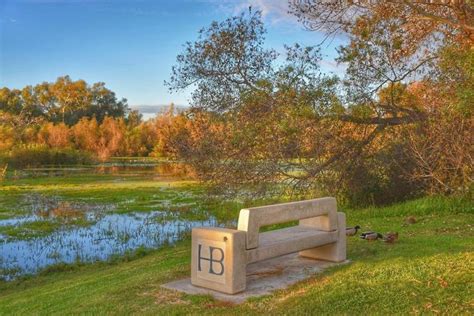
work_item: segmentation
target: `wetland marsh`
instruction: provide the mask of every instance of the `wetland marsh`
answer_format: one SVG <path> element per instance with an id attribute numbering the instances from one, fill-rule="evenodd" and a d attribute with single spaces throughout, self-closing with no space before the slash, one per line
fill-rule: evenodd
<path id="1" fill-rule="evenodd" d="M 25 274 L 34 274 L 50 266 L 65 264 L 104 261 L 143 249 L 154 249 L 175 243 L 185 237 L 193 227 L 205 225 L 228 226 L 233 224 L 228 210 L 212 206 L 202 189 L 191 177 L 192 172 L 184 164 L 141 159 L 133 160 L 118 160 L 95 166 L 86 167 L 40 168 L 11 171 L 0 185 L 0 278 L 10 280 Z"/>

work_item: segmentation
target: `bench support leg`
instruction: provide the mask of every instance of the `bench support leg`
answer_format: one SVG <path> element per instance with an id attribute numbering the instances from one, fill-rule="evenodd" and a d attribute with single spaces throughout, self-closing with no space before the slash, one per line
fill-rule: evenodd
<path id="1" fill-rule="evenodd" d="M 192 231 L 192 249 L 191 272 L 191 282 L 193 285 L 210 289 L 229 294 L 234 294 L 243 291 L 246 287 L 246 252 L 245 250 L 246 236 L 245 232 L 230 229 L 220 228 L 194 228 Z"/>
<path id="2" fill-rule="evenodd" d="M 337 212 L 338 226 L 338 238 L 337 242 L 329 244 L 319 247 L 311 249 L 306 250 L 299 252 L 299 255 L 305 257 L 322 260 L 336 262 L 341 262 L 346 260 L 346 232 L 345 234 L 346 223 L 345 214 L 341 212 Z"/>

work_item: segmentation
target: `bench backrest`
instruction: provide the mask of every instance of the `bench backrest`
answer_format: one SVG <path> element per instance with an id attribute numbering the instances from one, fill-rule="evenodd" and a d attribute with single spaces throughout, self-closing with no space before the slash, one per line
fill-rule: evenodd
<path id="1" fill-rule="evenodd" d="M 314 226 L 321 230 L 332 231 L 337 229 L 337 208 L 336 199 L 330 197 L 294 202 L 243 209 L 239 212 L 238 229 L 246 232 L 246 249 L 258 248 L 259 234 L 260 227 L 268 225 L 300 220 L 300 225 L 309 226 Z"/>

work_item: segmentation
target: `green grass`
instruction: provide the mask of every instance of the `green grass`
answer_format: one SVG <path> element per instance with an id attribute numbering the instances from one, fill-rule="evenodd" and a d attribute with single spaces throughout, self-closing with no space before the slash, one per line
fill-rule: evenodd
<path id="1" fill-rule="evenodd" d="M 61 223 L 56 221 L 36 221 L 32 222 L 28 222 L 18 225 L 0 226 L 0 234 L 8 236 L 9 238 L 20 239 L 26 239 L 43 236 L 49 234 L 54 231 L 58 229 L 61 225 Z"/>
<path id="2" fill-rule="evenodd" d="M 185 240 L 176 246 L 154 251 L 130 261 L 120 261 L 113 264 L 93 264 L 74 267 L 65 271 L 44 273 L 38 276 L 12 282 L 0 282 L 0 315 L 19 314 L 161 314 L 320 314 L 435 314 L 474 314 L 474 253 L 473 201 L 442 198 L 424 198 L 383 208 L 373 208 L 361 210 L 346 210 L 349 225 L 359 224 L 365 229 L 375 229 L 382 232 L 395 231 L 400 232 L 400 240 L 393 245 L 380 242 L 367 242 L 354 237 L 348 240 L 348 254 L 351 264 L 331 268 L 285 290 L 278 291 L 268 296 L 252 299 L 240 305 L 232 305 L 216 301 L 209 297 L 179 294 L 159 288 L 162 283 L 190 276 L 190 240 Z M 410 225 L 405 223 L 406 216 L 414 216 L 418 222 Z"/>
<path id="3" fill-rule="evenodd" d="M 8 225 L 0 226 L 0 234 L 5 236 L 9 239 L 22 239 L 22 240 L 45 236 L 50 234 L 60 229 L 73 229 L 79 227 L 85 227 L 94 223 L 93 221 L 88 220 L 84 218 L 71 218 L 69 219 L 38 220 L 37 221 L 25 222 L 20 224 L 14 225 Z"/>
<path id="4" fill-rule="evenodd" d="M 22 213 L 24 208 L 23 200 L 28 195 L 34 193 L 46 196 L 59 196 L 64 201 L 112 204 L 116 205 L 117 211 L 145 211 L 155 209 L 161 203 L 168 201 L 172 204 L 189 202 L 194 199 L 194 192 L 198 193 L 202 191 L 193 181 L 158 181 L 151 179 L 147 179 L 142 176 L 132 176 L 128 177 L 112 175 L 83 174 L 85 175 L 73 175 L 54 177 L 44 177 L 20 179 L 15 181 L 11 180 L 0 183 L 0 215 L 13 217 Z"/>

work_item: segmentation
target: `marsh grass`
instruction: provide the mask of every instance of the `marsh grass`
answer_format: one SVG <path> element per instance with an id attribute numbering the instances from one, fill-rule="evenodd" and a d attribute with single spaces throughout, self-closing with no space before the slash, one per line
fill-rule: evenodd
<path id="1" fill-rule="evenodd" d="M 167 181 L 163 180 L 155 180 L 146 172 L 137 174 L 133 171 L 128 173 L 112 172 L 108 174 L 97 173 L 86 168 L 77 173 L 48 176 L 41 173 L 37 175 L 29 173 L 16 177 L 12 174 L 0 183 L 0 220 L 11 219 L 61 211 L 61 216 L 55 216 L 51 219 L 39 218 L 35 223 L 23 222 L 19 224 L 0 226 L 0 234 L 9 238 L 24 239 L 47 235 L 59 229 L 65 229 L 94 224 L 94 222 L 76 215 L 77 211 L 84 213 L 89 209 L 96 209 L 100 206 L 106 212 L 122 213 L 145 212 L 160 210 L 193 214 L 201 200 L 196 197 L 202 195 L 202 188 L 192 181 L 186 180 Z M 57 169 L 63 171 L 68 168 Z"/>
<path id="2" fill-rule="evenodd" d="M 65 201 L 104 203 L 117 204 L 117 211 L 125 212 L 130 211 L 151 210 L 164 201 L 169 201 L 173 203 L 185 203 L 193 200 L 192 193 L 198 193 L 202 190 L 192 181 L 174 181 L 170 182 L 147 180 L 140 177 L 124 179 L 120 177 L 103 175 L 95 175 L 87 176 L 81 175 L 50 178 L 23 179 L 16 181 L 7 180 L 0 185 L 0 204 L 3 210 L 8 210 L 12 215 L 22 211 L 17 207 L 27 195 L 35 193 L 47 196 L 59 196 Z"/>
<path id="3" fill-rule="evenodd" d="M 244 205 L 259 205 L 272 203 L 276 200 L 243 201 L 239 200 L 232 201 L 208 195 L 203 187 L 194 181 L 177 179 L 172 181 L 150 179 L 148 174 L 99 174 L 85 170 L 82 172 L 51 177 L 42 175 L 30 177 L 9 178 L 0 183 L 0 219 L 7 219 L 31 215 L 32 210 L 47 207 L 51 204 L 63 203 L 63 207 L 57 207 L 57 209 L 65 209 L 64 205 L 80 205 L 81 209 L 92 208 L 101 205 L 109 212 L 124 214 L 135 212 L 165 211 L 177 218 L 184 220 L 202 220 L 210 215 L 209 210 L 216 219 L 222 222 L 228 222 L 231 227 L 236 219 L 239 211 Z M 0 227 L 0 233 L 10 238 L 23 239 L 47 235 L 59 229 L 67 228 L 68 224 L 72 227 L 91 225 L 93 221 L 82 220 L 78 219 L 71 221 L 57 219 L 46 221 L 39 221 L 35 224 L 25 223 Z M 69 209 L 65 214 L 74 214 L 74 209 Z"/>
<path id="4" fill-rule="evenodd" d="M 5 242 L 9 239 L 30 239 L 45 236 L 50 234 L 60 229 L 67 230 L 74 229 L 80 227 L 85 227 L 90 225 L 95 222 L 84 218 L 73 218 L 66 221 L 60 219 L 46 220 L 39 220 L 28 222 L 24 222 L 20 224 L 14 225 L 10 225 L 0 226 L 0 235 L 4 235 L 6 238 Z"/>
<path id="5" fill-rule="evenodd" d="M 285 290 L 278 291 L 268 296 L 252 299 L 241 305 L 233 305 L 215 301 L 211 297 L 178 294 L 161 289 L 160 284 L 189 276 L 190 254 L 190 242 L 189 238 L 176 245 L 153 251 L 145 250 L 139 255 L 114 262 L 72 266 L 46 272 L 38 276 L 11 282 L 0 282 L 0 314 L 61 314 L 65 313 L 100 314 L 282 314 L 431 314 L 473 314 L 474 256 L 473 201 L 434 197 L 420 199 L 383 208 L 371 208 L 359 210 L 347 209 L 348 225 L 360 224 L 364 230 L 375 229 L 383 233 L 393 229 L 401 234 L 398 243 L 368 242 L 352 236 L 348 241 L 348 254 L 351 264 L 331 268 Z M 406 216 L 414 216 L 418 220 L 413 224 L 406 224 Z"/>
<path id="6" fill-rule="evenodd" d="M 8 238 L 19 239 L 27 239 L 31 238 L 44 236 L 49 234 L 56 230 L 61 226 L 61 222 L 45 221 L 35 221 L 31 222 L 26 222 L 19 225 L 0 226 L 0 234 L 7 236 Z"/>

